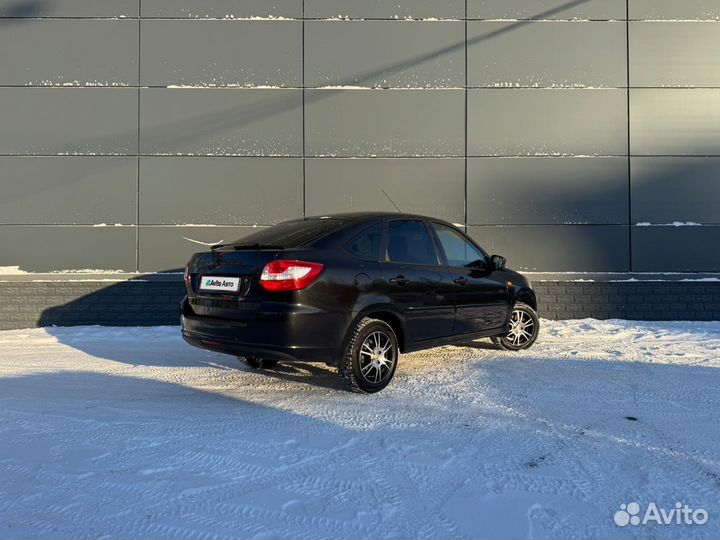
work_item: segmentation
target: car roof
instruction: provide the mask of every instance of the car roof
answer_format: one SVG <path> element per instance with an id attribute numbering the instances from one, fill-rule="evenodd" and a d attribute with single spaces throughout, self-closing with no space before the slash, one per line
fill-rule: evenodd
<path id="1" fill-rule="evenodd" d="M 306 220 L 317 219 L 337 219 L 352 222 L 362 221 L 370 219 L 387 218 L 429 219 L 446 223 L 447 221 L 437 218 L 416 214 L 396 212 L 380 211 L 369 211 L 365 212 L 340 213 L 314 216 L 309 216 L 305 218 Z"/>

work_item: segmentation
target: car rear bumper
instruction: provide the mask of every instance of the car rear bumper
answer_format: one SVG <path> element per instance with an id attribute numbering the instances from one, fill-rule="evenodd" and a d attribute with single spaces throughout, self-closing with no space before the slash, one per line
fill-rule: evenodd
<path id="1" fill-rule="evenodd" d="M 194 315 L 184 301 L 182 317 L 182 336 L 189 344 L 205 349 L 238 356 L 253 356 L 284 361 L 321 362 L 335 363 L 344 333 L 342 317 L 318 310 L 304 308 L 289 312 L 280 313 L 269 311 L 258 311 L 251 320 L 243 321 Z"/>
<path id="2" fill-rule="evenodd" d="M 334 351 L 329 349 L 315 349 L 292 347 L 280 347 L 276 345 L 258 344 L 223 339 L 194 333 L 183 330 L 183 338 L 191 345 L 204 349 L 231 355 L 247 357 L 258 357 L 280 361 L 295 362 L 320 362 L 333 363 L 337 361 L 334 355 Z"/>

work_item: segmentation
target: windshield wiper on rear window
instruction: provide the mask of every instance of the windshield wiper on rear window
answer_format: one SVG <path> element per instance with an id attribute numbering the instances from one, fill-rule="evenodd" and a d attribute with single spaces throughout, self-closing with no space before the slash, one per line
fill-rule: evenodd
<path id="1" fill-rule="evenodd" d="M 231 247 L 235 250 L 241 250 L 264 249 L 284 249 L 284 247 L 280 245 L 274 244 L 252 243 L 233 243 L 231 244 L 220 244 L 212 246 L 211 249 L 214 250 L 224 247 Z"/>

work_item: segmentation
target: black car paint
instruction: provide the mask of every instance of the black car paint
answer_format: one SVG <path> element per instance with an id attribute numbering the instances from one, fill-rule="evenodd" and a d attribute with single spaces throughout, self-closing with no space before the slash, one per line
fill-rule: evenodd
<path id="1" fill-rule="evenodd" d="M 506 334 L 512 306 L 518 298 L 535 307 L 536 299 L 528 279 L 509 269 L 493 269 L 487 256 L 487 269 L 446 267 L 443 251 L 427 217 L 405 214 L 363 213 L 334 216 L 342 219 L 342 226 L 308 245 L 297 248 L 237 250 L 230 245 L 208 252 L 195 254 L 189 263 L 190 282 L 182 306 L 183 337 L 191 344 L 203 348 L 241 356 L 254 356 L 281 360 L 335 363 L 342 350 L 348 329 L 365 316 L 383 319 L 394 327 L 403 353 L 436 345 Z M 385 223 L 397 219 L 422 221 L 431 233 L 439 261 L 437 265 L 402 264 L 385 261 L 387 233 L 383 233 L 379 260 L 365 261 L 348 252 L 344 247 L 355 236 L 378 222 Z M 308 288 L 299 291 L 269 292 L 260 287 L 259 276 L 265 263 L 279 258 L 319 262 L 325 265 L 323 272 Z M 242 277 L 240 294 L 199 292 L 198 283 L 201 275 Z M 431 220 L 452 227 L 447 222 Z"/>

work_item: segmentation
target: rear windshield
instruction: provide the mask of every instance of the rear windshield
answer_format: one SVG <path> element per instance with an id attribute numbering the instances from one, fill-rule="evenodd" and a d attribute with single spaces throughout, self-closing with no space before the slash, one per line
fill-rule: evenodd
<path id="1" fill-rule="evenodd" d="M 233 244 L 246 244 L 255 243 L 281 246 L 285 248 L 293 248 L 306 245 L 318 239 L 346 223 L 345 221 L 336 219 L 311 219 L 307 220 L 303 220 L 284 222 L 251 234 L 233 242 Z"/>

